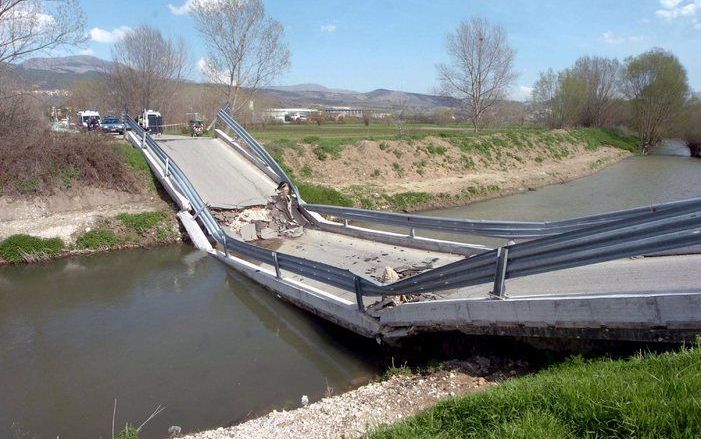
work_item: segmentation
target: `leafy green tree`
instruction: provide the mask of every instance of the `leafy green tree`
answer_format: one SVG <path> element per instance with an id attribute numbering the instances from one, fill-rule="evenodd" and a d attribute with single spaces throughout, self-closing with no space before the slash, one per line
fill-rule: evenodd
<path id="1" fill-rule="evenodd" d="M 672 126 L 677 118 L 682 114 L 689 92 L 688 80 L 686 71 L 675 55 L 662 49 L 656 48 L 637 56 L 627 58 L 623 74 L 622 90 L 630 101 L 632 110 L 632 124 L 637 129 L 641 144 L 643 154 L 647 153 L 648 149 L 659 142 Z"/>

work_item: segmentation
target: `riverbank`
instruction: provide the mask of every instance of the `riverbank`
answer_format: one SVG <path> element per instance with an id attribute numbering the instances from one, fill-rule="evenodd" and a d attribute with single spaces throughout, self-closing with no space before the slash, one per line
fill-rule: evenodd
<path id="1" fill-rule="evenodd" d="M 383 382 L 372 383 L 339 396 L 331 397 L 295 410 L 272 413 L 229 428 L 220 428 L 186 436 L 187 439 L 283 438 L 294 437 L 346 438 L 366 436 L 372 438 L 463 437 L 578 437 L 589 434 L 600 435 L 688 438 L 701 435 L 701 409 L 696 400 L 701 384 L 698 368 L 701 363 L 701 346 L 660 354 L 640 354 L 629 358 L 586 360 L 576 357 L 534 374 L 521 377 L 526 368 L 516 364 L 502 372 L 480 377 L 480 362 L 489 361 L 480 356 L 466 362 L 448 362 L 444 369 L 423 375 L 400 373 Z"/>
<path id="2" fill-rule="evenodd" d="M 227 428 L 220 428 L 184 436 L 184 439 L 222 439 L 311 437 L 318 438 L 344 438 L 359 437 L 384 425 L 396 423 L 451 397 L 470 394 L 493 386 L 507 378 L 524 374 L 528 366 L 522 362 L 506 362 L 481 356 L 476 356 L 467 361 L 449 361 L 434 370 L 416 373 L 405 367 L 395 367 L 388 370 L 384 380 L 370 383 L 359 388 L 336 396 L 328 396 L 318 401 L 294 410 L 274 411 L 264 416 Z"/>
<path id="3" fill-rule="evenodd" d="M 386 140 L 362 139 L 349 143 L 349 139 L 326 138 L 307 136 L 297 141 L 274 139 L 265 145 L 297 182 L 303 198 L 310 203 L 334 204 L 384 210 L 415 211 L 463 205 L 473 202 L 534 189 L 556 183 L 563 183 L 592 174 L 633 154 L 636 150 L 635 140 L 612 131 L 599 129 L 547 130 L 525 129 L 491 132 L 480 134 L 456 131 L 407 138 L 402 136 Z"/>
<path id="4" fill-rule="evenodd" d="M 180 242 L 184 239 L 173 206 L 159 186 L 140 151 L 111 137 L 97 134 L 77 135 L 59 135 L 51 133 L 34 139 L 35 142 L 24 146 L 30 150 L 24 154 L 10 153 L 3 163 L 4 174 L 0 194 L 0 263 L 35 262 L 64 256 L 135 247 L 150 247 Z M 31 166 L 25 161 L 33 155 L 41 158 Z M 96 155 L 106 161 L 95 160 Z"/>

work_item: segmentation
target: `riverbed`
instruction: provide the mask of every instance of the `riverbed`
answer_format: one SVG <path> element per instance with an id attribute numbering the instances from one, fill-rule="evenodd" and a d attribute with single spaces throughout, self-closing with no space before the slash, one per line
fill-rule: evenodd
<path id="1" fill-rule="evenodd" d="M 178 425 L 188 432 L 233 424 L 271 410 L 296 407 L 304 393 L 314 402 L 332 390 L 334 394 L 366 383 L 386 365 L 374 341 L 362 339 L 284 303 L 265 290 L 202 253 L 184 245 L 148 250 L 135 250 L 60 260 L 38 265 L 0 267 L 0 411 L 0 437 L 13 437 L 17 433 L 40 438 L 83 438 L 110 437 L 113 403 L 117 399 L 117 426 L 130 422 L 138 424 L 160 403 L 166 410 L 144 428 L 142 438 L 164 437 L 170 425 Z M 464 207 L 430 212 L 438 216 L 533 220 L 558 219 L 697 196 L 701 196 L 701 160 L 668 156 L 630 157 L 590 177 Z"/>

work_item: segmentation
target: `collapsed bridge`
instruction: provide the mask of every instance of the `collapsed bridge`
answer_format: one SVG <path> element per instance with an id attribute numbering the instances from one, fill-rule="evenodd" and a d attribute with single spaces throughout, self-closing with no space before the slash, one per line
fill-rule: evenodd
<path id="1" fill-rule="evenodd" d="M 177 215 L 196 246 L 256 281 L 289 302 L 362 335 L 389 340 L 423 332 L 456 330 L 471 334 L 661 341 L 691 341 L 701 330 L 701 289 L 697 276 L 701 255 L 696 254 L 701 244 L 701 199 L 692 199 L 560 221 L 528 222 L 449 219 L 305 203 L 292 180 L 271 156 L 224 108 L 219 111 L 216 138 L 165 136 L 154 139 L 127 115 L 129 141 L 143 152 L 152 170 L 181 210 Z M 497 248 L 420 236 L 424 230 L 502 238 L 506 244 Z M 404 229 L 405 233 L 382 231 L 388 226 Z"/>

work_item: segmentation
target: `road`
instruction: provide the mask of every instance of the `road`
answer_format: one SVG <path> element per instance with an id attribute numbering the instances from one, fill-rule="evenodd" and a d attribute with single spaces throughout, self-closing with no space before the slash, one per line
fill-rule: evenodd
<path id="1" fill-rule="evenodd" d="M 207 137 L 194 138 L 190 137 L 166 135 L 154 138 L 187 176 L 205 202 L 211 207 L 223 209 L 237 209 L 266 204 L 271 196 L 275 193 L 276 185 L 261 171 L 252 164 L 243 158 L 230 147 L 220 140 Z"/>

